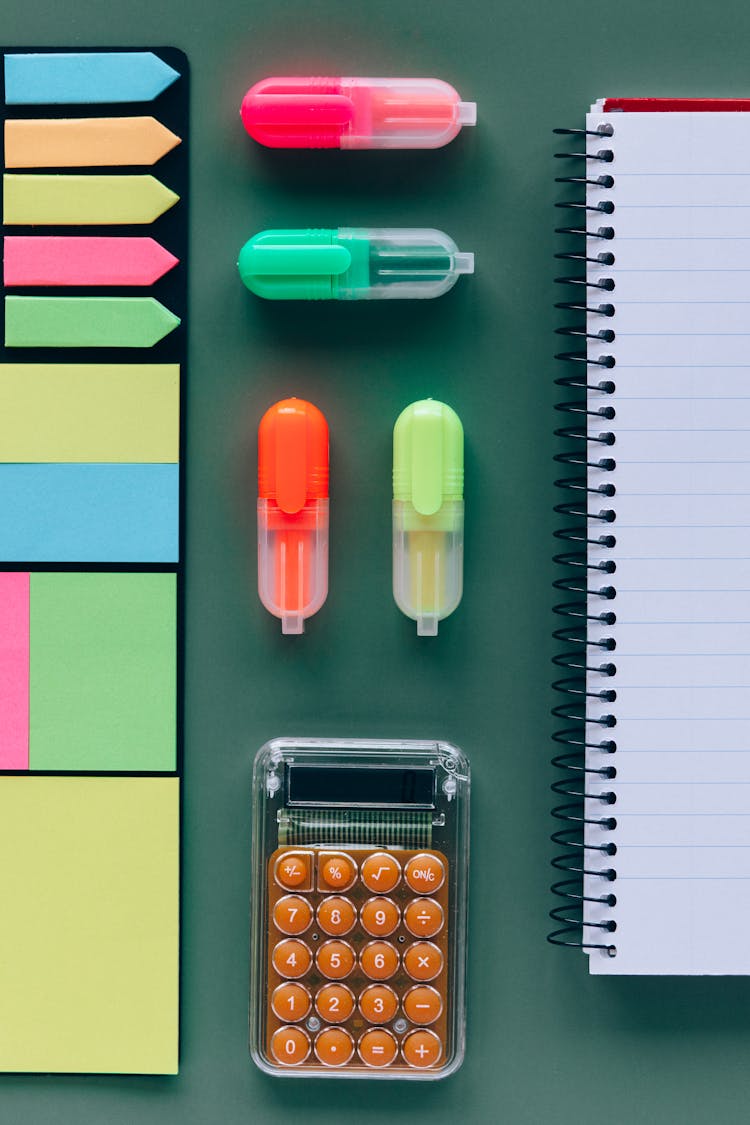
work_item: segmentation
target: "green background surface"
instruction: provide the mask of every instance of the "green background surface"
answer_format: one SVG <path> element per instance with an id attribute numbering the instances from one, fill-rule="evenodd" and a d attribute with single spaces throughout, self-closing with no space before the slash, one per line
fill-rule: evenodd
<path id="1" fill-rule="evenodd" d="M 192 245 L 188 443 L 186 766 L 184 809 L 182 1073 L 175 1079 L 5 1077 L 0 1083 L 2 1125 L 285 1122 L 575 1123 L 746 1122 L 750 1074 L 750 981 L 727 979 L 588 979 L 583 956 L 548 948 L 551 616 L 553 366 L 554 125 L 578 125 L 588 104 L 600 94 L 750 95 L 750 9 L 744 1 L 647 0 L 600 6 L 578 0 L 517 3 L 383 0 L 365 5 L 334 0 L 263 4 L 247 0 L 124 0 L 4 0 L 1 38 L 12 44 L 175 44 L 192 58 Z M 474 764 L 468 1054 L 463 1070 L 443 1084 L 271 1080 L 254 1069 L 246 1051 L 250 763 L 259 744 L 276 734 L 440 737 L 462 745 Z M 479 103 L 479 125 L 443 151 L 420 153 L 268 153 L 246 140 L 236 110 L 247 85 L 272 73 L 437 74 Z M 477 255 L 477 274 L 436 302 L 270 306 L 250 297 L 238 283 L 233 261 L 243 240 L 261 228 L 340 225 L 436 225 Z M 332 547 L 330 600 L 303 638 L 284 638 L 255 596 L 254 432 L 267 405 L 292 392 L 310 398 L 327 413 L 332 433 Z M 389 430 L 404 404 L 431 394 L 457 408 L 466 429 L 466 596 L 437 640 L 420 640 L 390 602 Z"/>

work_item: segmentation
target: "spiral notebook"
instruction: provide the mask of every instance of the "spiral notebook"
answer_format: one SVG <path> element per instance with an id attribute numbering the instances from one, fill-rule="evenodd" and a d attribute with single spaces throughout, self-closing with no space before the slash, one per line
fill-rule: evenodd
<path id="1" fill-rule="evenodd" d="M 560 404 L 570 424 L 562 427 L 565 501 L 557 509 L 574 524 L 558 531 L 564 575 L 556 585 L 568 595 L 556 608 L 566 622 L 556 635 L 565 650 L 556 660 L 566 671 L 555 686 L 567 699 L 555 712 L 566 722 L 556 736 L 560 744 L 556 843 L 561 844 L 553 942 L 585 948 L 591 974 L 750 974 L 750 685 L 750 101 L 609 99 L 595 103 L 582 130 L 564 130 L 572 143 L 561 166 L 571 224 L 559 229 L 568 242 L 559 256 L 571 266 L 562 332 L 570 348 L 559 356 L 572 374 L 558 381 L 586 392 Z"/>

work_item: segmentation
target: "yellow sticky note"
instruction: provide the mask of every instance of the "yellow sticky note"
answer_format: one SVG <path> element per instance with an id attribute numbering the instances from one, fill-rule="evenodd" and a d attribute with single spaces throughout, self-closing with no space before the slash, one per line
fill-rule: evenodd
<path id="1" fill-rule="evenodd" d="M 175 778 L 7 776 L 0 779 L 0 891 L 2 922 L 0 929 L 0 1067 L 1 1071 L 170 1074 L 178 1072 L 179 779 Z"/>
<path id="2" fill-rule="evenodd" d="M 0 364 L 0 463 L 177 463 L 179 455 L 179 365 L 173 364 Z"/>

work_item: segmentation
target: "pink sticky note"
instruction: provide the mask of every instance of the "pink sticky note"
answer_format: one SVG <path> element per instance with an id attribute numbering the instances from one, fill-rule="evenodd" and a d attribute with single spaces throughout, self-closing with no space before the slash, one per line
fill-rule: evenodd
<path id="1" fill-rule="evenodd" d="M 27 770 L 29 766 L 29 689 L 30 577 L 28 573 L 0 572 L 0 770 Z"/>
<path id="2" fill-rule="evenodd" d="M 176 265 L 179 260 L 151 237 L 41 236 L 5 236 L 3 269 L 5 286 L 150 286 Z"/>

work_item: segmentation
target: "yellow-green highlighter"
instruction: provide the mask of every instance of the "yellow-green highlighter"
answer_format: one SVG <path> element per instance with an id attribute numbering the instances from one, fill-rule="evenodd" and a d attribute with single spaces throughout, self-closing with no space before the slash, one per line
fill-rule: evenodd
<path id="1" fill-rule="evenodd" d="M 464 472 L 463 427 L 455 411 L 442 402 L 428 399 L 412 403 L 399 415 L 394 428 L 393 464 L 393 592 L 396 603 L 403 613 L 417 622 L 418 636 L 435 636 L 438 631 L 438 623 L 452 613 L 461 601 L 463 586 L 463 531 L 464 517 L 463 484 Z"/>

